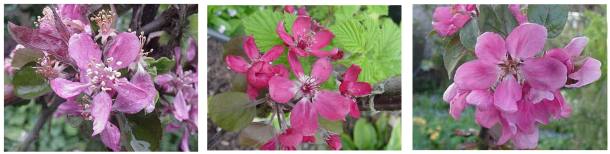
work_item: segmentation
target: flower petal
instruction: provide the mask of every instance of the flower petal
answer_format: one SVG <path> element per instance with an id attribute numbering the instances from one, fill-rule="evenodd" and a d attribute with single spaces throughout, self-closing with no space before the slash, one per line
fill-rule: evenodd
<path id="1" fill-rule="evenodd" d="M 547 30 L 544 26 L 536 24 L 530 23 L 526 23 L 520 25 L 513 29 L 513 31 L 507 36 L 506 40 L 506 44 L 508 51 L 512 56 L 516 58 L 525 59 L 534 57 L 537 53 L 541 52 L 544 47 L 545 42 L 547 37 Z"/>
<path id="2" fill-rule="evenodd" d="M 292 27 L 292 34 L 293 38 L 301 38 L 308 34 L 307 33 L 311 31 L 312 27 L 312 21 L 310 17 L 306 16 L 298 16 L 294 22 L 293 26 Z"/>
<path id="3" fill-rule="evenodd" d="M 300 144 L 302 143 L 303 135 L 302 136 L 299 132 L 292 128 L 287 128 L 284 133 L 280 134 L 278 137 L 278 139 L 282 147 L 282 149 L 291 149 L 296 147 Z"/>
<path id="4" fill-rule="evenodd" d="M 290 67 L 292 70 L 292 71 L 297 78 L 300 78 L 304 76 L 304 72 L 301 64 L 296 54 L 297 54 L 295 50 L 298 50 L 295 48 L 290 48 L 291 50 L 288 54 L 288 60 Z"/>
<path id="5" fill-rule="evenodd" d="M 128 66 L 136 60 L 136 58 L 140 56 L 141 44 L 139 39 L 134 33 L 122 32 L 115 36 L 105 49 L 105 58 L 112 58 L 113 60 L 106 64 L 116 70 L 124 68 Z"/>
<path id="6" fill-rule="evenodd" d="M 344 120 L 346 115 L 349 113 L 351 100 L 347 98 L 336 92 L 326 91 L 327 90 L 322 90 L 315 95 L 313 99 L 313 103 L 317 111 L 320 115 L 326 119 L 333 121 L 340 120 Z"/>
<path id="7" fill-rule="evenodd" d="M 259 90 L 251 85 L 249 83 L 247 86 L 246 92 L 250 99 L 252 100 L 256 100 L 256 98 L 257 98 L 259 94 Z"/>
<path id="8" fill-rule="evenodd" d="M 314 107 L 312 103 L 307 100 L 309 99 L 301 99 L 294 107 L 291 113 L 290 117 L 290 121 L 291 127 L 302 134 L 307 136 L 315 134 L 317 130 L 318 126 L 318 114 L 315 107 Z"/>
<path id="9" fill-rule="evenodd" d="M 436 7 L 433 13 L 433 20 L 436 22 L 446 23 L 450 22 L 450 21 L 453 16 L 451 9 L 451 7 Z"/>
<path id="10" fill-rule="evenodd" d="M 340 150 L 342 147 L 341 139 L 340 139 L 339 135 L 335 134 L 331 134 L 327 140 L 326 139 L 327 146 L 328 144 L 329 149 L 334 150 Z"/>
<path id="11" fill-rule="evenodd" d="M 244 51 L 251 61 L 253 61 L 260 58 L 260 51 L 257 47 L 256 43 L 253 36 L 247 36 L 245 42 L 244 40 L 243 49 Z"/>
<path id="12" fill-rule="evenodd" d="M 64 102 L 59 105 L 55 113 L 55 116 L 69 115 L 70 116 L 80 116 L 83 111 L 83 107 L 77 102 L 76 102 L 74 98 L 69 98 Z"/>
<path id="13" fill-rule="evenodd" d="M 311 49 L 311 54 L 313 54 L 315 56 L 320 58 L 332 56 L 336 55 L 339 51 L 339 49 L 337 48 L 333 48 L 333 49 L 329 51 L 325 51 L 320 49 Z"/>
<path id="14" fill-rule="evenodd" d="M 587 85 L 596 81 L 601 78 L 601 62 L 596 59 L 589 57 L 587 57 L 582 65 L 577 71 L 573 73 L 568 75 L 568 77 L 577 81 L 576 83 L 568 85 L 565 86 L 567 87 L 581 87 Z"/>
<path id="15" fill-rule="evenodd" d="M 116 126 L 109 122 L 106 126 L 104 130 L 104 131 L 101 132 L 100 137 L 101 141 L 103 142 L 105 146 L 113 150 L 114 151 L 119 151 L 121 150 L 120 141 L 120 135 L 121 135 L 119 130 Z"/>
<path id="16" fill-rule="evenodd" d="M 66 50 L 68 47 L 66 43 L 60 38 L 48 34 L 42 33 L 36 30 L 23 26 L 19 26 L 9 22 L 8 26 L 8 30 L 13 39 L 18 43 L 26 47 L 42 51 L 46 51 L 52 55 L 58 56 L 58 58 L 66 58 L 67 54 Z"/>
<path id="17" fill-rule="evenodd" d="M 492 128 L 495 124 L 499 122 L 500 118 L 500 116 L 497 110 L 493 108 L 485 109 L 483 109 L 477 108 L 475 112 L 475 119 L 476 123 L 486 128 Z"/>
<path id="18" fill-rule="evenodd" d="M 192 61 L 196 59 L 194 58 L 197 58 L 197 51 L 198 49 L 196 40 L 192 37 L 191 36 L 188 40 L 188 47 L 186 51 L 187 51 L 186 56 L 188 61 Z"/>
<path id="19" fill-rule="evenodd" d="M 357 81 L 360 73 L 361 71 L 361 67 L 357 65 L 353 64 L 342 74 L 343 81 Z"/>
<path id="20" fill-rule="evenodd" d="M 286 103 L 291 100 L 294 96 L 296 92 L 295 86 L 293 82 L 287 78 L 285 77 L 273 76 L 269 81 L 269 93 L 272 99 L 277 102 L 280 103 Z"/>
<path id="21" fill-rule="evenodd" d="M 491 32 L 485 32 L 478 37 L 477 40 L 475 47 L 475 53 L 478 59 L 482 60 L 482 61 L 487 63 L 496 64 L 501 62 L 506 59 L 507 55 L 506 45 L 504 39 L 498 34 Z"/>
<path id="22" fill-rule="evenodd" d="M 110 96 L 105 92 L 99 92 L 94 96 L 93 101 L 91 107 L 91 115 L 93 119 L 93 132 L 92 136 L 94 136 L 102 132 L 105 128 L 108 122 L 111 111 L 112 100 Z"/>
<path id="23" fill-rule="evenodd" d="M 70 37 L 69 42 L 68 49 L 69 55 L 76 63 L 79 69 L 83 71 L 87 69 L 89 64 L 93 62 L 94 63 L 99 63 L 101 59 L 102 53 L 96 42 L 93 41 L 90 35 L 85 33 L 75 34 Z"/>
<path id="24" fill-rule="evenodd" d="M 175 78 L 174 77 L 172 74 L 168 73 L 164 74 L 158 75 L 155 77 L 155 83 L 162 87 L 165 92 L 170 92 L 174 90 L 174 86 L 171 81 Z"/>
<path id="25" fill-rule="evenodd" d="M 314 37 L 314 41 L 312 45 L 311 46 L 312 49 L 320 49 L 326 47 L 331 41 L 334 37 L 335 37 L 333 33 L 326 29 L 323 29 L 315 33 Z"/>
<path id="26" fill-rule="evenodd" d="M 508 75 L 504 77 L 504 78 L 499 84 L 496 88 L 494 95 L 494 105 L 500 110 L 506 112 L 514 112 L 518 110 L 517 101 L 518 101 L 522 98 L 521 86 L 515 79 L 512 75 Z"/>
<path id="27" fill-rule="evenodd" d="M 188 129 L 184 128 L 186 129 L 184 130 L 181 138 L 180 149 L 184 152 L 189 152 L 189 136 Z"/>
<path id="28" fill-rule="evenodd" d="M 183 94 L 181 90 L 178 90 L 178 91 L 173 101 L 174 115 L 175 118 L 179 121 L 187 120 L 189 117 L 189 113 L 190 107 L 187 103 Z"/>
<path id="29" fill-rule="evenodd" d="M 350 104 L 350 110 L 349 115 L 353 117 L 354 118 L 358 118 L 360 117 L 360 113 L 359 109 L 358 104 L 357 102 L 352 100 Z"/>
<path id="30" fill-rule="evenodd" d="M 450 104 L 449 114 L 455 119 L 460 119 L 461 115 L 467 104 L 466 103 L 466 97 L 468 94 L 468 92 L 462 92 L 464 93 L 459 93 L 449 102 Z"/>
<path id="31" fill-rule="evenodd" d="M 552 91 L 543 90 L 539 90 L 534 88 L 530 88 L 529 92 L 527 94 L 527 98 L 526 100 L 535 104 L 541 102 L 539 101 L 548 100 L 552 100 L 554 99 L 554 95 L 552 92 Z"/>
<path id="32" fill-rule="evenodd" d="M 492 84 L 496 81 L 498 73 L 498 68 L 494 65 L 489 64 L 483 62 L 479 60 L 473 60 L 475 61 L 470 61 L 463 64 L 457 69 L 455 74 L 454 83 L 459 87 L 463 89 L 472 90 L 486 89 L 490 88 Z"/>
<path id="33" fill-rule="evenodd" d="M 61 78 L 56 78 L 50 81 L 50 86 L 55 93 L 59 96 L 66 99 L 73 97 L 80 94 L 82 92 L 86 90 L 91 85 L 79 82 L 74 82 Z"/>
<path id="34" fill-rule="evenodd" d="M 238 73 L 245 73 L 249 69 L 250 65 L 249 63 L 245 61 L 242 57 L 238 56 L 230 55 L 228 55 L 225 57 L 225 61 L 230 70 L 234 71 Z"/>
<path id="35" fill-rule="evenodd" d="M 262 56 L 261 59 L 266 62 L 271 62 L 280 57 L 284 50 L 284 47 L 280 45 L 277 45 L 273 47 Z"/>
<path id="36" fill-rule="evenodd" d="M 250 68 L 247 73 L 247 79 L 248 83 L 258 89 L 267 88 L 269 79 L 274 75 L 274 68 L 271 64 L 264 62 L 255 62 Z"/>
<path id="37" fill-rule="evenodd" d="M 497 145 L 501 145 L 504 144 L 514 136 L 517 132 L 517 128 L 514 123 L 509 123 L 506 119 L 502 118 L 500 118 L 500 122 L 502 129 L 501 135 L 497 142 L 496 143 Z"/>
<path id="38" fill-rule="evenodd" d="M 294 45 L 294 43 L 292 37 L 287 33 L 286 32 L 283 21 L 280 21 L 277 26 L 276 31 L 277 32 L 279 36 L 283 41 L 286 45 L 290 46 Z"/>
<path id="39" fill-rule="evenodd" d="M 316 83 L 319 84 L 320 84 L 326 81 L 330 77 L 332 70 L 332 65 L 329 59 L 327 58 L 319 58 L 313 65 L 313 67 L 311 71 L 311 77 L 314 78 Z"/>
<path id="40" fill-rule="evenodd" d="M 559 61 L 553 58 L 545 57 L 540 58 L 528 60 L 522 63 L 521 70 L 523 73 L 525 80 L 534 88 L 541 90 L 554 91 L 564 86 L 566 82 L 567 78 L 567 69 L 565 65 Z"/>
<path id="41" fill-rule="evenodd" d="M 569 44 L 564 47 L 564 51 L 565 51 L 572 57 L 579 57 L 583 50 L 586 46 L 588 42 L 588 38 L 586 37 L 575 37 L 577 38 L 573 38 Z"/>
<path id="42" fill-rule="evenodd" d="M 514 137 L 513 140 L 513 144 L 514 144 L 516 149 L 535 149 L 537 146 L 539 137 L 539 133 L 538 128 L 535 128 L 533 132 L 531 133 L 517 132 Z"/>
<path id="43" fill-rule="evenodd" d="M 520 24 L 527 23 L 528 21 L 526 14 L 525 16 L 521 11 L 521 9 L 519 4 L 510 4 L 508 7 L 509 10 L 514 17 L 518 24 Z"/>
<path id="44" fill-rule="evenodd" d="M 466 98 L 466 102 L 469 104 L 473 105 L 480 109 L 487 109 L 493 106 L 493 94 L 491 91 L 487 90 L 474 90 L 470 92 Z"/>
<path id="45" fill-rule="evenodd" d="M 127 113 L 134 114 L 149 106 L 154 103 L 154 99 L 157 94 L 157 92 L 152 81 L 151 76 L 144 70 L 140 70 L 142 71 L 138 71 L 132 76 L 131 83 L 145 91 L 146 95 L 143 99 L 132 100 L 126 97 L 135 97 L 132 95 L 126 95 L 122 93 L 118 95 L 114 104 L 112 108 L 118 111 Z M 139 98 L 141 96 L 136 96 Z"/>
<path id="46" fill-rule="evenodd" d="M 345 81 L 341 83 L 339 88 L 341 92 L 341 93 L 346 94 L 352 96 L 362 96 L 370 94 L 372 90 L 372 88 L 370 84 L 365 82 L 353 82 Z"/>

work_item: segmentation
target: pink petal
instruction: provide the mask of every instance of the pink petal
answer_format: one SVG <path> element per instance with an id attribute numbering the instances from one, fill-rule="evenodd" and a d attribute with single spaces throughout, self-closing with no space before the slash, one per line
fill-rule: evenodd
<path id="1" fill-rule="evenodd" d="M 537 89 L 542 90 L 554 91 L 564 86 L 567 79 L 566 75 L 567 73 L 567 69 L 565 65 L 559 61 L 553 58 L 546 57 L 542 57 L 542 58 L 527 60 L 522 64 L 521 69 L 523 73 L 525 79 L 532 87 Z"/>
<path id="2" fill-rule="evenodd" d="M 320 115 L 326 119 L 333 121 L 340 120 L 344 120 L 346 115 L 349 113 L 351 100 L 347 98 L 336 92 L 332 92 L 324 90 L 322 90 L 315 95 L 313 99 L 313 103 L 316 110 Z"/>
<path id="3" fill-rule="evenodd" d="M 329 59 L 327 58 L 319 58 L 313 65 L 313 67 L 311 71 L 311 77 L 314 78 L 316 83 L 320 84 L 326 81 L 330 76 L 332 72 L 332 65 Z"/>
<path id="4" fill-rule="evenodd" d="M 443 99 L 445 102 L 449 102 L 457 95 L 459 90 L 458 91 L 457 85 L 454 84 L 456 83 L 453 83 L 448 86 L 448 87 L 445 91 L 443 95 Z"/>
<path id="5" fill-rule="evenodd" d="M 530 23 L 526 23 L 518 26 L 510 33 L 506 39 L 507 47 L 508 51 L 512 56 L 516 58 L 525 59 L 534 57 L 537 53 L 541 52 L 544 47 L 545 42 L 547 37 L 547 30 L 544 26 L 536 24 Z"/>
<path id="6" fill-rule="evenodd" d="M 470 92 L 466 98 L 466 102 L 469 104 L 473 105 L 480 109 L 486 109 L 490 108 L 493 104 L 493 94 L 491 91 L 487 90 L 474 90 Z"/>
<path id="7" fill-rule="evenodd" d="M 302 135 L 295 129 L 289 128 L 287 129 L 286 129 L 284 133 L 280 134 L 278 137 L 278 139 L 280 143 L 283 148 L 281 149 L 287 149 L 285 148 L 291 149 L 289 148 L 294 148 L 300 144 L 302 143 L 303 135 Z"/>
<path id="8" fill-rule="evenodd" d="M 258 89 L 267 88 L 269 79 L 274 75 L 273 69 L 274 69 L 272 65 L 268 63 L 264 62 L 260 61 L 262 62 L 257 62 L 253 64 L 250 68 L 247 73 L 247 79 L 248 83 Z"/>
<path id="9" fill-rule="evenodd" d="M 110 116 L 111 110 L 112 100 L 110 96 L 105 92 L 100 92 L 95 95 L 91 106 L 91 115 L 93 118 L 93 132 L 92 136 L 94 136 L 102 132 L 105 128 L 108 122 Z"/>
<path id="10" fill-rule="evenodd" d="M 294 22 L 293 26 L 292 27 L 292 34 L 293 38 L 300 38 L 305 37 L 306 34 L 311 31 L 312 27 L 312 21 L 310 17 L 306 16 L 298 16 Z"/>
<path id="11" fill-rule="evenodd" d="M 126 79 L 121 79 L 121 80 L 117 82 L 113 88 L 118 94 L 117 97 L 118 101 L 120 101 L 122 107 L 131 105 L 140 104 L 139 102 L 143 101 L 147 101 L 147 99 L 151 99 L 149 97 L 149 93 L 147 93 L 147 90 L 151 90 L 148 84 L 146 87 L 141 87 L 133 83 L 126 81 Z M 130 110 L 132 109 L 125 108 L 123 109 L 118 109 L 121 110 Z M 139 107 L 144 107 L 144 105 L 135 105 Z M 123 103 L 127 104 L 128 105 L 123 105 Z M 143 104 L 148 104 L 148 102 L 147 102 Z M 141 80 L 143 79 L 139 79 L 137 80 Z"/>
<path id="12" fill-rule="evenodd" d="M 449 102 L 450 104 L 449 114 L 455 119 L 460 119 L 461 115 L 467 104 L 466 103 L 466 97 L 468 94 L 468 92 L 464 92 L 466 93 L 459 93 Z"/>
<path id="13" fill-rule="evenodd" d="M 133 114 L 138 112 L 152 104 L 154 109 L 154 99 L 157 94 L 157 92 L 155 88 L 150 75 L 144 70 L 139 70 L 132 76 L 131 83 L 140 88 L 146 92 L 146 96 L 142 99 L 134 100 L 136 101 L 131 101 L 131 99 L 125 97 L 134 97 L 134 96 L 121 93 L 117 96 L 116 100 L 113 106 L 114 109 L 118 111 Z"/>
<path id="14" fill-rule="evenodd" d="M 298 58 L 295 54 L 296 54 L 296 51 L 293 51 L 297 48 L 291 48 L 291 50 L 288 54 L 288 60 L 290 67 L 292 70 L 292 71 L 297 78 L 300 78 L 304 76 L 304 72 L 301 64 Z"/>
<path id="15" fill-rule="evenodd" d="M 260 53 L 259 49 L 258 49 L 253 36 L 248 36 L 244 42 L 243 47 L 244 51 L 251 61 L 253 61 L 260 58 Z"/>
<path id="16" fill-rule="evenodd" d="M 522 13 L 519 4 L 511 4 L 508 6 L 510 13 L 514 16 L 516 21 L 520 24 L 527 23 L 528 21 L 527 16 Z"/>
<path id="17" fill-rule="evenodd" d="M 305 6 L 300 6 L 299 8 L 298 6 L 297 15 L 300 16 L 309 16 L 309 15 L 307 11 Z"/>
<path id="18" fill-rule="evenodd" d="M 460 29 L 451 23 L 435 22 L 432 23 L 432 24 L 435 31 L 438 32 L 439 36 L 446 37 L 446 36 L 450 36 L 456 33 L 456 32 Z"/>
<path id="19" fill-rule="evenodd" d="M 496 143 L 497 145 L 501 145 L 504 144 L 514 136 L 517 132 L 517 128 L 514 123 L 509 123 L 506 119 L 502 118 L 500 118 L 500 123 L 502 128 L 502 132 L 500 137 Z"/>
<path id="20" fill-rule="evenodd" d="M 233 71 L 240 73 L 246 73 L 250 66 L 251 65 L 247 62 L 241 57 L 239 56 L 229 55 L 225 57 L 225 61 L 228 67 Z"/>
<path id="21" fill-rule="evenodd" d="M 357 65 L 353 64 L 343 73 L 342 78 L 343 76 L 343 81 L 357 81 L 358 79 L 358 77 L 361 71 L 361 67 Z"/>
<path id="22" fill-rule="evenodd" d="M 162 87 L 165 92 L 170 92 L 174 90 L 174 86 L 172 82 L 174 78 L 174 76 L 172 74 L 168 73 L 164 74 L 158 75 L 155 77 L 155 83 Z"/>
<path id="23" fill-rule="evenodd" d="M 449 23 L 451 19 L 453 16 L 451 7 L 436 7 L 433 14 L 433 19 L 435 22 L 448 23 Z"/>
<path id="24" fill-rule="evenodd" d="M 353 117 L 354 118 L 358 118 L 360 117 L 360 113 L 359 109 L 358 104 L 357 102 L 352 100 L 350 104 L 350 110 L 349 115 Z"/>
<path id="25" fill-rule="evenodd" d="M 316 32 L 314 37 L 314 41 L 312 45 L 311 46 L 312 49 L 320 49 L 326 47 L 331 41 L 334 37 L 335 37 L 333 33 L 328 30 L 324 29 L 323 30 Z"/>
<path id="26" fill-rule="evenodd" d="M 291 113 L 290 117 L 290 121 L 291 127 L 295 129 L 297 132 L 301 132 L 302 135 L 306 135 L 307 136 L 315 134 L 317 130 L 318 126 L 318 114 L 315 107 L 314 106 L 308 99 L 301 99 L 294 107 Z"/>
<path id="27" fill-rule="evenodd" d="M 550 50 L 545 53 L 544 57 L 548 57 L 553 58 L 561 62 L 566 66 L 568 74 L 574 71 L 574 65 L 572 61 L 572 57 L 566 53 L 564 49 L 560 48 L 556 48 Z"/>
<path id="28" fill-rule="evenodd" d="M 342 93 L 347 94 L 351 96 L 362 96 L 367 95 L 371 93 L 372 89 L 371 85 L 365 82 L 351 82 L 345 81 L 341 83 L 339 88 Z"/>
<path id="29" fill-rule="evenodd" d="M 186 52 L 187 60 L 189 61 L 193 61 L 196 57 L 197 59 L 197 49 L 198 49 L 196 40 L 194 40 L 191 36 L 188 40 L 189 44 L 188 43 L 187 54 Z"/>
<path id="30" fill-rule="evenodd" d="M 552 92 L 552 91 L 543 90 L 539 90 L 534 88 L 531 88 L 527 94 L 527 99 L 530 103 L 531 102 L 535 104 L 538 103 L 543 100 L 552 100 L 554 99 L 554 95 Z"/>
<path id="31" fill-rule="evenodd" d="M 339 51 L 339 49 L 338 48 L 334 48 L 330 51 L 326 51 L 319 49 L 311 49 L 311 54 L 313 54 L 315 56 L 320 58 L 332 56 L 336 55 Z"/>
<path id="32" fill-rule="evenodd" d="M 451 21 L 453 24 L 457 29 L 461 29 L 471 18 L 470 15 L 463 13 L 455 13 L 451 20 Z"/>
<path id="33" fill-rule="evenodd" d="M 139 38 L 133 33 L 124 32 L 117 34 L 107 46 L 104 51 L 105 51 L 105 58 L 112 58 L 113 60 L 106 64 L 111 67 L 115 70 L 127 67 L 136 60 L 136 58 L 140 56 L 140 49 L 141 51 L 140 45 L 141 46 Z M 106 60 L 108 59 L 103 59 Z"/>
<path id="34" fill-rule="evenodd" d="M 340 139 L 339 135 L 333 134 L 329 136 L 327 140 L 326 138 L 326 142 L 329 148 L 329 149 L 334 150 L 340 150 L 342 147 L 341 139 Z"/>
<path id="35" fill-rule="evenodd" d="M 528 134 L 528 133 L 519 132 L 515 134 L 514 138 L 513 139 L 513 144 L 515 145 L 516 149 L 534 149 L 536 148 L 538 143 L 539 133 L 538 128 L 537 128 L 533 130 L 535 131 L 533 132 Z"/>
<path id="36" fill-rule="evenodd" d="M 504 79 L 498 85 L 496 88 L 494 95 L 494 105 L 500 110 L 506 112 L 513 112 L 517 111 L 518 107 L 517 108 L 517 103 L 521 98 L 522 97 L 521 86 L 515 79 L 512 75 L 508 75 L 504 77 Z"/>
<path id="37" fill-rule="evenodd" d="M 564 47 L 564 51 L 565 51 L 572 57 L 579 57 L 583 50 L 586 46 L 588 42 L 588 38 L 586 37 L 575 37 L 577 38 L 573 38 L 569 44 Z"/>
<path id="38" fill-rule="evenodd" d="M 178 91 L 173 101 L 174 115 L 175 118 L 179 121 L 187 120 L 189 117 L 188 113 L 189 111 L 190 106 L 188 105 L 185 99 L 181 90 L 178 90 Z"/>
<path id="39" fill-rule="evenodd" d="M 496 64 L 500 63 L 507 58 L 507 51 L 505 45 L 506 45 L 504 39 L 498 34 L 491 32 L 485 32 L 477 38 L 477 41 L 475 47 L 475 53 L 478 59 L 479 59 L 487 63 Z"/>
<path id="40" fill-rule="evenodd" d="M 492 128 L 495 124 L 499 122 L 500 118 L 500 116 L 497 110 L 493 108 L 491 108 L 486 110 L 484 109 L 476 109 L 475 114 L 475 119 L 476 123 L 486 128 Z"/>
<path id="41" fill-rule="evenodd" d="M 55 93 L 59 96 L 66 99 L 73 97 L 80 94 L 82 92 L 86 90 L 91 85 L 79 82 L 74 82 L 61 78 L 56 78 L 50 81 L 50 86 Z"/>
<path id="42" fill-rule="evenodd" d="M 18 26 L 14 24 L 9 22 L 8 26 L 8 30 L 13 39 L 18 43 L 28 48 L 36 49 L 42 51 L 46 51 L 53 55 L 59 56 L 59 58 L 64 58 L 67 54 L 66 49 L 68 48 L 66 43 L 60 38 L 47 34 L 41 33 L 36 30 L 23 26 Z"/>
<path id="43" fill-rule="evenodd" d="M 62 4 L 57 8 L 59 9 L 58 13 L 59 13 L 61 17 L 65 19 L 78 20 L 84 23 L 88 23 L 89 21 L 86 16 L 87 11 L 88 7 L 87 5 L 75 4 Z"/>
<path id="44" fill-rule="evenodd" d="M 76 63 L 78 67 L 82 71 L 86 70 L 89 64 L 94 63 L 99 63 L 101 59 L 102 53 L 96 42 L 93 41 L 90 35 L 85 33 L 75 34 L 71 36 L 69 41 L 68 50 L 70 56 Z"/>
<path id="45" fill-rule="evenodd" d="M 246 92 L 250 99 L 252 100 L 256 100 L 256 98 L 257 98 L 259 94 L 259 90 L 251 85 L 249 83 L 247 86 Z"/>
<path id="46" fill-rule="evenodd" d="M 180 148 L 183 152 L 189 152 L 189 136 L 188 129 L 185 129 L 183 132 L 181 139 Z"/>
<path id="47" fill-rule="evenodd" d="M 459 87 L 465 89 L 471 90 L 486 89 L 490 88 L 492 84 L 496 81 L 498 73 L 498 68 L 494 65 L 486 63 L 480 60 L 470 61 L 465 63 L 458 67 L 455 74 L 454 83 Z"/>
<path id="48" fill-rule="evenodd" d="M 120 131 L 116 126 L 111 123 L 107 123 L 106 127 L 105 127 L 104 131 L 101 132 L 100 137 L 101 141 L 103 142 L 105 146 L 113 150 L 114 151 L 119 151 L 121 150 L 120 141 L 120 135 L 121 137 Z"/>
<path id="49" fill-rule="evenodd" d="M 281 39 L 282 39 L 284 43 L 290 46 L 294 45 L 294 43 L 292 37 L 287 33 L 286 32 L 283 21 L 280 21 L 277 26 L 276 31 Z"/>
<path id="50" fill-rule="evenodd" d="M 66 101 L 59 105 L 55 113 L 56 116 L 68 115 L 71 116 L 80 116 L 83 111 L 83 107 L 77 102 L 73 99 L 75 98 L 69 98 L 71 99 L 67 99 Z"/>
<path id="51" fill-rule="evenodd" d="M 587 85 L 596 81 L 600 79 L 601 75 L 601 62 L 596 59 L 589 57 L 587 57 L 581 67 L 575 72 L 569 75 L 568 77 L 577 81 L 576 83 L 568 85 L 565 86 L 567 87 L 581 87 Z"/>
<path id="52" fill-rule="evenodd" d="M 284 50 L 284 47 L 280 45 L 276 45 L 261 57 L 262 60 L 266 62 L 271 62 L 280 57 Z"/>
<path id="53" fill-rule="evenodd" d="M 280 103 L 286 103 L 291 100 L 294 96 L 296 92 L 295 86 L 293 82 L 287 78 L 285 77 L 273 76 L 269 81 L 269 93 L 272 99 L 277 102 Z"/>

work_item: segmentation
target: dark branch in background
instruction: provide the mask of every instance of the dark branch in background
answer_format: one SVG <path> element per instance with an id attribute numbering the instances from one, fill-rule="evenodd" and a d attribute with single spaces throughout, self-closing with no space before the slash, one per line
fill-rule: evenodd
<path id="1" fill-rule="evenodd" d="M 24 151 L 29 150 L 31 145 L 38 139 L 39 135 L 39 134 L 45 123 L 50 120 L 53 114 L 57 108 L 63 101 L 62 99 L 56 99 L 58 98 L 54 95 L 53 95 L 49 102 L 51 102 L 52 103 L 48 106 L 45 104 L 48 102 L 43 102 L 43 108 L 36 123 L 32 129 L 27 135 L 24 141 L 17 147 L 17 151 Z"/>
<path id="2" fill-rule="evenodd" d="M 374 97 L 374 106 L 375 110 L 384 111 L 392 111 L 401 110 L 401 80 L 400 76 L 397 77 L 392 77 L 386 80 L 381 82 L 383 86 L 384 91 L 380 94 L 374 94 L 370 96 L 360 98 L 356 99 L 358 100 L 359 107 L 361 111 L 372 111 L 369 105 L 369 101 L 370 97 Z"/>
<path id="3" fill-rule="evenodd" d="M 141 30 L 146 34 L 152 32 L 161 30 L 165 27 L 175 27 L 173 26 L 169 26 L 167 25 L 177 24 L 176 20 L 178 20 L 180 15 L 181 11 L 185 11 L 183 15 L 188 16 L 198 12 L 197 7 L 197 5 L 179 5 L 178 4 L 179 8 L 173 7 L 168 8 L 167 10 L 163 12 L 160 16 L 153 21 L 143 26 Z"/>

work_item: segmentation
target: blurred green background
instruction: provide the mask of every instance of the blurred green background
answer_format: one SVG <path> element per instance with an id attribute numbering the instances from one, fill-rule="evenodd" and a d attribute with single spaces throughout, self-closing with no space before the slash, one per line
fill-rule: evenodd
<path id="1" fill-rule="evenodd" d="M 602 62 L 602 77 L 592 84 L 578 89 L 565 89 L 561 91 L 574 111 L 569 118 L 551 121 L 549 125 L 540 126 L 540 138 L 538 144 L 538 149 L 607 149 L 607 66 L 606 45 L 607 30 L 606 5 L 570 5 L 568 19 L 563 31 L 558 37 L 546 41 L 545 49 L 563 47 L 574 37 L 585 36 L 589 38 L 589 42 L 582 55 L 590 56 Z M 474 113 L 473 108 L 467 108 L 464 112 L 461 119 L 455 120 L 448 114 L 449 104 L 442 100 L 442 94 L 451 82 L 444 67 L 441 53 L 443 49 L 440 44 L 438 35 L 430 35 L 432 19 L 432 14 L 436 5 L 415 5 L 413 9 L 414 20 L 413 25 L 414 78 L 413 125 L 413 143 L 414 149 L 476 149 L 480 127 L 474 121 Z M 473 58 L 472 51 L 466 58 L 462 59 L 460 63 Z"/>

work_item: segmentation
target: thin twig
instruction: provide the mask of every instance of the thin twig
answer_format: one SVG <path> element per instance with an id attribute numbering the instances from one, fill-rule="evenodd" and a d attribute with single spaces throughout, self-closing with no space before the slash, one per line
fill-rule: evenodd
<path id="1" fill-rule="evenodd" d="M 30 147 L 32 143 L 33 143 L 38 139 L 39 135 L 39 134 L 45 123 L 51 119 L 52 115 L 60 104 L 63 103 L 61 102 L 63 101 L 55 99 L 57 98 L 56 96 L 52 96 L 51 100 L 49 101 L 53 103 L 51 105 L 47 107 L 43 107 L 42 111 L 36 123 L 32 129 L 27 135 L 24 141 L 18 146 L 17 151 L 24 151 L 29 150 Z"/>

